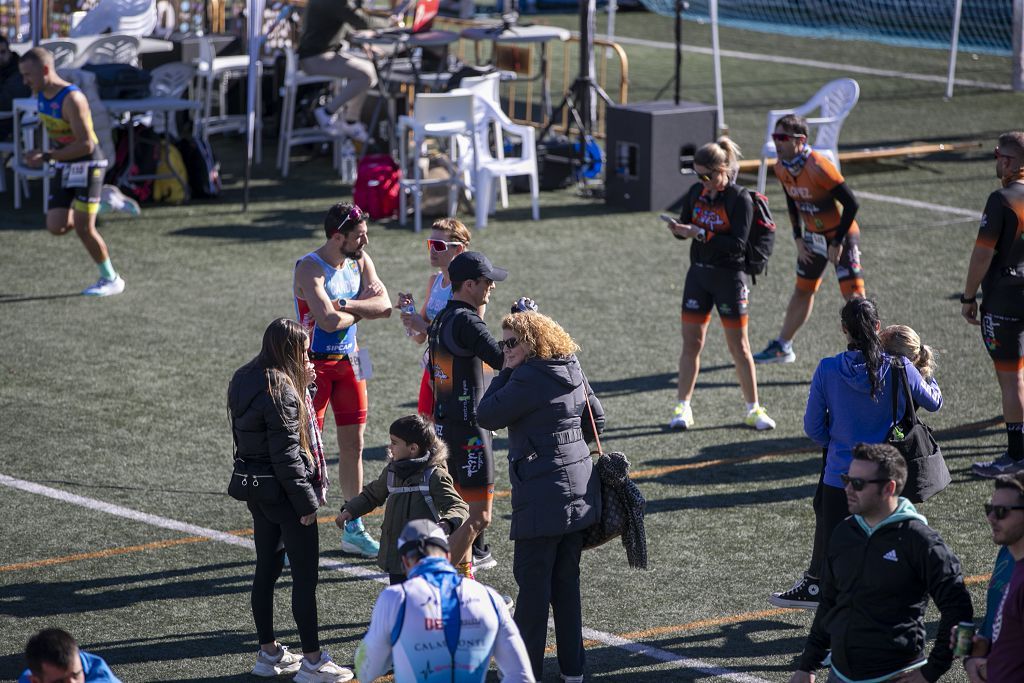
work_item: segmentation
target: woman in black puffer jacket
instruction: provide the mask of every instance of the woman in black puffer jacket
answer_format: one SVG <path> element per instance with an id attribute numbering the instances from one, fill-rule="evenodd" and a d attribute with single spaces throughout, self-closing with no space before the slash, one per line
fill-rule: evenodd
<path id="1" fill-rule="evenodd" d="M 316 590 L 319 560 L 317 509 L 325 501 L 327 482 L 320 440 L 307 390 L 316 376 L 307 355 L 309 344 L 306 332 L 297 322 L 283 318 L 273 321 L 265 332 L 260 355 L 236 371 L 228 387 L 227 401 L 235 444 L 236 469 L 261 482 L 257 488 L 247 484 L 247 504 L 253 518 L 256 565 L 250 603 L 261 646 L 253 673 L 264 677 L 295 673 L 295 681 L 350 681 L 352 672 L 336 665 L 320 647 L 318 637 Z M 273 591 L 288 552 L 292 577 L 292 612 L 298 628 L 304 658 L 276 642 L 273 624 Z"/>
<path id="2" fill-rule="evenodd" d="M 579 347 L 555 321 L 534 311 L 509 315 L 502 320 L 504 368 L 492 381 L 477 409 L 477 423 L 486 430 L 508 427 L 512 514 L 510 537 L 515 543 L 513 573 L 520 589 L 514 617 L 522 635 L 537 681 L 542 678 L 549 606 L 554 607 L 557 655 L 562 677 L 566 682 L 583 682 L 584 660 L 579 575 L 584 530 L 600 520 L 600 484 L 586 441 L 593 438 L 588 401 L 598 430 L 604 427 L 603 409 L 589 388 L 575 354 Z"/>

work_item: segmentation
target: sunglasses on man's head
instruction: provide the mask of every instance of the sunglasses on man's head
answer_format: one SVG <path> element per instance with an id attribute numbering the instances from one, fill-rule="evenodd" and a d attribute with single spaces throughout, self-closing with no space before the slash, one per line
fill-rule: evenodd
<path id="1" fill-rule="evenodd" d="M 335 233 L 343 231 L 342 230 L 349 221 L 362 222 L 365 218 L 365 214 L 358 206 L 353 205 L 346 216 L 338 225 L 335 229 Z"/>
<path id="2" fill-rule="evenodd" d="M 993 515 L 998 520 L 1003 520 L 1008 515 L 1011 510 L 1024 510 L 1024 506 L 1020 505 L 1013 506 L 997 505 L 988 504 L 986 503 L 984 507 L 986 517 Z"/>
<path id="3" fill-rule="evenodd" d="M 443 240 L 433 239 L 428 239 L 427 241 L 428 249 L 439 253 L 447 251 L 450 248 L 454 248 L 463 244 L 460 242 L 448 242 Z"/>
<path id="4" fill-rule="evenodd" d="M 498 341 L 498 345 L 500 350 L 502 351 L 514 349 L 520 342 L 520 340 L 516 338 L 509 339 L 503 339 Z"/>
<path id="5" fill-rule="evenodd" d="M 845 474 L 841 475 L 841 480 L 844 486 L 850 486 L 855 491 L 862 491 L 868 483 L 887 483 L 891 479 L 867 479 L 850 477 Z"/>
<path id="6" fill-rule="evenodd" d="M 806 136 L 799 134 L 777 133 L 773 133 L 772 136 L 773 141 L 778 142 L 789 142 L 795 140 L 806 139 Z"/>

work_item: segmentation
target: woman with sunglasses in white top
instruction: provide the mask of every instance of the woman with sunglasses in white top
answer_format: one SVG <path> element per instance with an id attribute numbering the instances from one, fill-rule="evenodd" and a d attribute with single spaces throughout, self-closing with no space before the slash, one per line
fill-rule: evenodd
<path id="1" fill-rule="evenodd" d="M 428 278 L 427 293 L 419 312 L 401 313 L 401 319 L 412 340 L 419 345 L 425 343 L 430 322 L 446 305 L 451 298 L 451 284 L 448 274 L 448 266 L 455 257 L 466 250 L 471 240 L 471 234 L 464 224 L 453 218 L 441 218 L 434 222 L 427 243 L 430 265 L 439 270 Z M 425 419 L 433 420 L 434 399 L 425 355 L 417 410 Z M 397 306 L 401 310 L 413 302 L 412 294 L 399 292 Z"/>

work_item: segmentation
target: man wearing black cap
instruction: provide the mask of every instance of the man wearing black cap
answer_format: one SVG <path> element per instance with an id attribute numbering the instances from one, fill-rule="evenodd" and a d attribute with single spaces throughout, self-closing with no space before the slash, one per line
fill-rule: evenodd
<path id="1" fill-rule="evenodd" d="M 482 683 L 486 679 L 490 660 L 493 655 L 505 683 L 534 683 L 534 678 L 520 634 L 503 600 L 494 590 L 474 581 L 466 581 L 449 562 L 448 542 L 443 531 L 430 520 L 420 519 L 407 523 L 399 538 L 398 546 L 408 578 L 404 583 L 388 587 L 380 595 L 374 607 L 368 631 L 356 653 L 356 665 L 360 681 L 372 681 L 386 672 L 392 662 L 395 683 L 428 682 Z"/>
<path id="2" fill-rule="evenodd" d="M 475 410 L 485 390 L 484 362 L 492 368 L 502 368 L 503 354 L 478 313 L 481 306 L 487 304 L 495 282 L 504 281 L 508 274 L 506 270 L 495 267 L 483 253 L 467 251 L 454 258 L 448 268 L 453 297 L 431 323 L 428 333 L 428 349 L 435 409 L 434 420 L 438 435 L 449 449 L 449 469 L 455 481 L 456 488 L 469 506 L 469 518 L 452 536 L 452 559 L 460 573 L 473 577 L 471 549 L 474 540 L 490 524 L 494 487 L 494 466 L 490 431 L 477 427 Z"/>

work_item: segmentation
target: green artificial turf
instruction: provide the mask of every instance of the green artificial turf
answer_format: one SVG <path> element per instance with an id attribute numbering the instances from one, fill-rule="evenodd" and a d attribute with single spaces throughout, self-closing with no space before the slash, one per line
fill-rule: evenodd
<path id="1" fill-rule="evenodd" d="M 582 563 L 585 626 L 771 681 L 786 681 L 810 624 L 809 613 L 769 611 L 768 593 L 788 587 L 807 563 L 820 452 L 802 434 L 807 383 L 819 358 L 845 349 L 837 315 L 842 302 L 832 273 L 826 275 L 813 316 L 796 340 L 797 363 L 758 369 L 761 399 L 779 425 L 774 432 L 756 433 L 742 426 L 743 403 L 717 319 L 711 326 L 694 400 L 695 430 L 677 434 L 664 430 L 674 404 L 681 286 L 688 262 L 687 247 L 672 239 L 655 213 L 626 213 L 568 190 L 541 195 L 541 222 L 529 221 L 529 199 L 517 194 L 472 243 L 513 274 L 494 294 L 487 320 L 493 327 L 511 300 L 529 295 L 578 339 L 581 360 L 608 413 L 607 447 L 628 453 L 647 499 L 651 571 L 631 572 L 617 544 L 587 552 Z M 268 320 L 294 314 L 289 281 L 294 260 L 322 243 L 322 215 L 331 203 L 351 197 L 322 157 L 298 158 L 287 181 L 278 177 L 269 158 L 256 170 L 249 213 L 241 213 L 241 147 L 237 139 L 216 140 L 227 186 L 223 198 L 180 207 L 146 206 L 141 218 L 106 218 L 100 227 L 128 287 L 122 296 L 96 301 L 75 295 L 97 275 L 75 236 L 52 237 L 41 228 L 38 190 L 17 213 L 4 195 L 0 235 L 0 473 L 152 514 L 218 530 L 243 530 L 252 522 L 243 506 L 225 496 L 232 445 L 223 402 L 231 372 L 255 354 Z M 27 636 L 46 625 L 72 629 L 84 647 L 104 656 L 125 681 L 245 680 L 256 648 L 247 595 L 253 564 L 250 550 L 215 542 L 184 543 L 24 569 L 4 569 L 10 565 L 180 539 L 188 535 L 0 486 L 0 679 L 16 677 Z M 962 216 L 862 198 L 859 220 L 868 293 L 877 300 L 885 323 L 907 323 L 937 350 L 945 407 L 926 421 L 936 429 L 955 480 L 949 489 L 921 509 L 961 557 L 966 575 L 986 575 L 995 554 L 981 510 L 992 485 L 970 478 L 969 464 L 1002 452 L 999 394 L 977 330 L 961 321 L 957 301 L 977 223 Z M 996 134 L 1019 125 L 1020 94 L 963 88 L 947 103 L 940 84 L 858 75 L 863 95 L 842 133 L 844 147 L 921 140 L 981 140 L 985 146 L 963 152 L 844 166 L 852 190 L 978 211 L 997 184 L 990 152 Z M 360 325 L 360 340 L 375 358 L 366 439 L 367 476 L 376 476 L 383 463 L 387 424 L 416 409 L 420 352 L 394 318 Z M 760 146 L 766 110 L 802 102 L 826 81 L 845 72 L 725 58 L 726 114 L 733 135 L 752 157 Z M 324 570 L 319 591 L 321 638 L 339 662 L 350 663 L 380 585 Z M 750 339 L 756 351 L 776 334 L 792 286 L 795 255 L 779 190 L 770 184 L 768 194 L 783 227 L 768 273 L 751 293 Z M 421 300 L 429 272 L 423 236 L 386 222 L 371 226 L 369 250 L 390 293 L 412 290 Z M 861 44 L 800 40 L 800 57 L 941 75 L 942 54 Z M 685 681 L 712 677 L 599 643 L 587 649 L 592 680 Z M 672 72 L 671 51 L 629 45 L 632 100 L 653 96 Z M 499 566 L 480 577 L 513 596 L 507 498 L 499 498 L 490 538 Z M 623 13 L 618 20 L 619 35 L 671 41 L 671 21 L 644 13 Z M 782 37 L 723 30 L 723 48 L 790 56 Z M 712 101 L 710 58 L 686 53 L 685 98 Z M 999 81 L 1009 68 L 991 57 L 963 63 L 964 77 Z M 333 525 L 320 526 L 322 556 L 373 568 L 373 563 L 342 557 Z M 282 641 L 298 644 L 288 607 L 286 574 L 277 600 Z M 498 489 L 508 489 L 502 434 L 497 443 Z M 706 28 L 687 23 L 689 44 L 707 45 Z M 325 515 L 337 511 L 341 501 L 336 480 Z M 575 26 L 575 17 L 545 15 L 543 20 Z M 324 441 L 333 451 L 334 429 L 328 425 Z M 983 583 L 971 589 L 980 606 Z M 552 656 L 547 678 L 558 676 Z"/>

